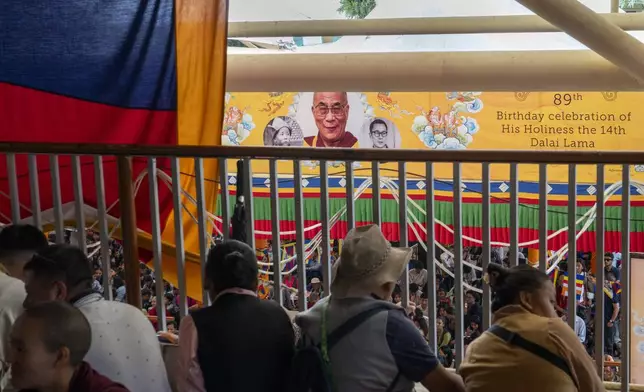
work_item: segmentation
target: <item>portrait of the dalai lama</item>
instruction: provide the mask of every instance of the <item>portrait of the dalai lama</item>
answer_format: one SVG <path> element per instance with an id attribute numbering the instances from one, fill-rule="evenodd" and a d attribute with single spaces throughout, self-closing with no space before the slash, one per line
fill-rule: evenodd
<path id="1" fill-rule="evenodd" d="M 307 144 L 314 147 L 345 148 L 355 147 L 357 144 L 357 138 L 350 132 L 346 130 L 350 107 L 348 103 L 348 97 L 346 92 L 314 92 L 313 97 L 312 112 L 318 132 L 315 136 L 309 136 L 304 139 Z"/>

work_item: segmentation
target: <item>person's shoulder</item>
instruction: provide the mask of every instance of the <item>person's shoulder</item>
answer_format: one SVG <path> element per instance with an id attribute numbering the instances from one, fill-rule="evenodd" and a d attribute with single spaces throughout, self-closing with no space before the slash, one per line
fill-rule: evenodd
<path id="1" fill-rule="evenodd" d="M 548 334 L 550 339 L 556 342 L 558 347 L 561 343 L 565 347 L 569 348 L 573 345 L 580 345 L 579 339 L 576 334 L 574 330 L 566 323 L 562 319 L 556 318 L 552 318 L 548 320 Z"/>
<path id="2" fill-rule="evenodd" d="M 4 274 L 0 274 L 0 297 L 8 296 L 12 296 L 16 294 L 20 294 L 26 296 L 25 286 L 23 281 L 14 277 Z"/>
<path id="3" fill-rule="evenodd" d="M 263 311 L 269 314 L 275 315 L 279 317 L 288 319 L 290 322 L 291 318 L 285 309 L 281 305 L 274 301 L 258 300 L 255 305 L 256 306 Z"/>
<path id="4" fill-rule="evenodd" d="M 138 328 L 143 325 L 148 326 L 152 325 L 146 316 L 142 311 L 135 307 L 126 303 L 115 301 L 100 300 L 95 302 L 84 304 L 78 307 L 86 316 L 90 322 L 90 325 L 96 319 L 98 323 L 108 319 L 121 320 L 127 320 L 127 325 L 134 325 Z"/>
<path id="5" fill-rule="evenodd" d="M 407 316 L 403 307 L 398 309 L 387 309 L 387 334 L 396 336 L 402 333 L 408 333 L 412 332 L 418 335 L 418 330 L 414 324 Z"/>

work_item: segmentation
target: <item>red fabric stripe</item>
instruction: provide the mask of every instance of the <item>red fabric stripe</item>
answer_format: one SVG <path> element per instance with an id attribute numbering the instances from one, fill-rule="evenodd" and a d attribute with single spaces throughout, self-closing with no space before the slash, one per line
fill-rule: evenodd
<path id="1" fill-rule="evenodd" d="M 540 200 L 529 198 L 519 198 L 519 203 L 527 205 L 538 205 Z M 568 206 L 568 200 L 549 200 L 547 205 L 554 206 Z M 491 204 L 508 204 L 510 199 L 493 197 L 489 200 Z M 481 203 L 482 197 L 463 197 L 461 202 L 468 203 Z M 582 200 L 578 200 L 577 205 L 581 207 L 592 207 L 596 201 Z M 322 195 L 318 192 L 305 192 L 303 194 L 303 198 L 312 198 L 319 199 Z M 263 191 L 257 191 L 253 192 L 253 197 L 266 198 L 270 198 L 270 193 Z M 435 201 L 452 202 L 453 198 L 449 196 L 435 195 Z M 337 192 L 332 192 L 328 194 L 330 198 L 340 198 L 344 199 L 347 193 Z M 409 194 L 408 196 L 413 200 L 425 200 L 425 194 Z M 631 200 L 631 207 L 637 207 L 644 206 L 644 200 Z M 279 192 L 280 198 L 294 198 L 294 192 Z M 621 206 L 621 200 L 608 200 L 605 206 Z M 381 193 L 381 199 L 394 199 L 392 194 Z M 371 194 L 363 194 L 358 198 L 363 199 L 371 199 Z M 237 193 L 232 189 L 229 194 L 233 196 Z"/>
<path id="2" fill-rule="evenodd" d="M 177 144 L 177 115 L 175 111 L 157 111 L 142 109 L 128 109 L 90 102 L 4 83 L 0 83 L 0 116 L 2 123 L 0 130 L 0 141 L 7 142 L 72 143 L 164 145 Z"/>
<path id="3" fill-rule="evenodd" d="M 51 142 L 153 145 L 172 145 L 177 143 L 177 112 L 119 108 L 0 83 L 0 140 L 5 141 L 46 143 Z M 51 177 L 48 156 L 38 156 L 38 162 L 41 210 L 51 209 L 53 205 Z M 96 207 L 96 194 L 93 157 L 81 157 L 81 167 L 84 204 Z M 115 157 L 104 157 L 104 178 L 106 203 L 108 207 L 118 199 L 118 177 Z M 150 220 L 148 182 L 144 180 L 136 197 L 137 226 L 149 232 L 151 225 Z M 16 157 L 20 203 L 31 209 L 31 202 L 27 158 L 24 154 Z M 69 156 L 59 156 L 61 194 L 63 204 L 74 200 L 73 181 Z M 165 221 L 172 208 L 171 191 L 160 183 L 159 195 L 161 222 Z M 0 156 L 0 191 L 9 194 L 5 156 Z M 2 198 L 0 204 L 1 221 L 9 221 L 4 217 L 11 217 L 10 204 L 6 198 Z M 134 178 L 146 169 L 147 159 L 133 159 Z M 169 162 L 163 159 L 158 162 L 159 167 L 170 167 Z M 118 204 L 109 214 L 119 216 Z M 24 208 L 21 212 L 23 218 L 32 215 Z"/>
<path id="4" fill-rule="evenodd" d="M 577 242 L 578 251 L 590 252 L 595 250 L 596 238 L 596 232 L 584 232 Z M 621 250 L 621 232 L 605 232 L 605 251 L 616 252 Z M 399 225 L 395 223 L 382 223 L 381 228 L 386 238 L 390 241 L 396 242 L 400 240 L 399 231 Z M 453 244 L 453 234 L 443 227 L 435 224 L 436 241 L 445 244 Z M 644 252 L 644 232 L 640 233 L 630 233 L 631 245 L 631 252 Z M 509 243 L 509 230 L 502 228 L 491 228 L 491 241 Z M 563 232 L 548 241 L 548 249 L 554 250 L 559 249 L 567 243 L 567 233 Z M 347 226 L 345 221 L 339 221 L 331 230 L 331 239 L 343 239 L 347 232 Z M 519 242 L 525 242 L 537 239 L 539 235 L 538 229 L 519 229 Z M 478 239 L 482 237 L 482 229 L 474 227 L 463 227 L 463 235 Z M 409 241 L 425 241 L 426 237 L 420 226 L 416 225 L 420 240 L 409 227 L 408 234 Z M 267 220 L 255 220 L 255 230 L 271 232 L 271 222 Z M 280 232 L 295 230 L 295 221 L 280 221 Z M 311 239 L 320 229 L 306 231 L 305 239 Z M 295 235 L 281 236 L 282 240 L 295 241 Z M 464 246 L 477 246 L 477 244 L 470 241 L 464 240 Z M 305 221 L 305 227 L 320 223 L 316 221 Z M 270 239 L 271 235 L 258 235 L 257 238 Z M 356 222 L 358 227 L 372 222 Z M 537 249 L 538 243 L 529 247 Z M 222 226 L 218 225 L 220 231 Z M 548 235 L 554 233 L 550 231 Z"/>

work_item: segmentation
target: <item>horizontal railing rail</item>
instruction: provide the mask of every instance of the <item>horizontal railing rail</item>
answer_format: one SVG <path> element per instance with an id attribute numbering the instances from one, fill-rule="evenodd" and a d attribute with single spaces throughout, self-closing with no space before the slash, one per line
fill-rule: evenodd
<path id="1" fill-rule="evenodd" d="M 628 164 L 632 165 L 644 163 L 644 151 L 564 151 L 506 150 L 464 150 L 378 149 L 326 148 L 293 147 L 279 148 L 270 147 L 238 146 L 148 146 L 122 145 L 34 143 L 0 143 L 0 153 L 35 154 L 136 156 L 194 158 L 236 158 L 302 160 L 403 162 L 448 162 L 477 163 L 566 164 L 595 165 L 600 164 Z"/>
<path id="2" fill-rule="evenodd" d="M 447 34 L 514 33 L 529 33 L 560 32 L 561 30 L 536 15 L 504 15 L 499 16 L 437 17 L 379 18 L 355 20 L 350 19 L 284 21 L 245 21 L 229 22 L 228 31 L 228 37 L 233 38 L 253 37 L 344 36 L 369 35 L 414 35 Z M 637 13 L 625 14 L 599 14 L 605 19 L 626 31 L 639 30 L 644 30 L 644 14 Z"/>

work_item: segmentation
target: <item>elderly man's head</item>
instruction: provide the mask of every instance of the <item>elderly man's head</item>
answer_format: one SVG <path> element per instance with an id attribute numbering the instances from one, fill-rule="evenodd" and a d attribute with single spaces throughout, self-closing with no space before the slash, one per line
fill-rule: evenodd
<path id="1" fill-rule="evenodd" d="M 347 92 L 315 92 L 313 96 L 313 105 L 312 110 L 316 125 L 318 129 L 318 134 L 325 146 L 333 146 L 341 141 L 345 136 L 349 110 Z"/>
<path id="2" fill-rule="evenodd" d="M 19 390 L 54 390 L 61 383 L 70 382 L 75 370 L 81 363 L 89 350 L 91 342 L 91 336 L 90 325 L 81 311 L 64 302 L 58 301 L 38 304 L 26 310 L 16 321 L 12 330 L 11 339 L 12 384 Z"/>

